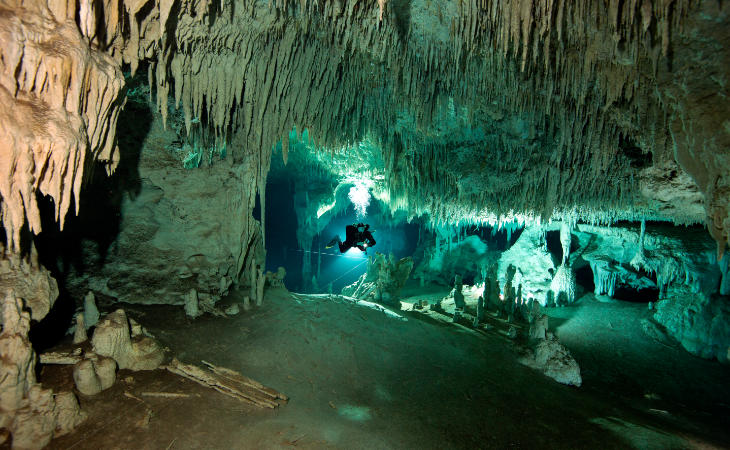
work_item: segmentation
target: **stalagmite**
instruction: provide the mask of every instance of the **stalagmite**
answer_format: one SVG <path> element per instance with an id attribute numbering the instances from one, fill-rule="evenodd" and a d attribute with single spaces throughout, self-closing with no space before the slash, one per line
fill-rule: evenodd
<path id="1" fill-rule="evenodd" d="M 116 377 L 116 370 L 117 364 L 113 359 L 92 354 L 88 354 L 84 359 L 77 363 L 74 367 L 73 376 L 76 387 L 83 395 L 92 396 L 110 387 L 114 384 Z"/>
<path id="2" fill-rule="evenodd" d="M 485 305 L 484 298 L 481 296 L 478 297 L 477 306 L 477 313 L 475 318 L 474 319 L 472 326 L 476 328 L 482 322 L 484 315 L 484 309 Z"/>
<path id="3" fill-rule="evenodd" d="M 79 344 L 87 341 L 88 339 L 84 318 L 84 314 L 76 314 L 76 322 L 73 339 L 73 344 Z"/>
<path id="4" fill-rule="evenodd" d="M 464 300 L 464 296 L 462 292 L 463 286 L 462 282 L 462 278 L 460 275 L 456 275 L 454 281 L 454 302 L 457 309 L 463 310 L 466 305 Z"/>
<path id="5" fill-rule="evenodd" d="M 569 264 L 565 263 L 558 267 L 550 287 L 558 306 L 562 306 L 575 302 L 576 282 L 575 275 L 572 268 Z M 607 287 L 612 290 L 610 296 L 613 296 L 613 287 Z M 596 284 L 596 291 L 598 291 L 598 284 Z M 603 284 L 600 288 L 604 288 Z"/>
<path id="6" fill-rule="evenodd" d="M 191 289 L 185 297 L 185 312 L 188 317 L 193 319 L 197 317 L 201 314 L 199 310 L 199 300 L 197 291 L 195 289 Z"/>
<path id="7" fill-rule="evenodd" d="M 257 271 L 256 284 L 256 306 L 261 306 L 263 302 L 265 282 L 266 280 L 263 271 L 260 267 Z"/>
<path id="8" fill-rule="evenodd" d="M 71 393 L 63 392 L 54 394 L 51 390 L 42 388 L 35 378 L 35 354 L 27 337 L 30 326 L 30 315 L 24 308 L 22 300 L 14 295 L 12 291 L 6 291 L 1 299 L 2 327 L 0 334 L 0 398 L 0 428 L 9 429 L 13 437 L 13 448 L 41 448 L 48 444 L 53 436 L 60 436 L 69 432 L 87 417 L 80 410 L 75 397 Z"/>
<path id="9" fill-rule="evenodd" d="M 562 263 L 563 265 L 568 261 L 570 256 L 571 238 L 571 230 L 569 225 L 565 222 L 562 222 L 560 229 L 560 239 L 562 250 Z"/>
<path id="10" fill-rule="evenodd" d="M 96 325 L 98 321 L 100 316 L 99 311 L 96 305 L 95 297 L 92 291 L 89 291 L 84 298 L 84 310 L 83 315 L 84 323 L 87 329 L 92 327 Z"/>
<path id="11" fill-rule="evenodd" d="M 495 263 L 489 267 L 485 278 L 483 296 L 485 300 L 485 307 L 491 311 L 498 311 L 501 306 L 501 303 L 499 295 L 500 292 L 499 283 L 497 276 L 497 265 Z"/>
<path id="12" fill-rule="evenodd" d="M 143 370 L 154 370 L 161 364 L 164 357 L 161 347 L 154 339 L 146 336 L 138 336 L 133 339 L 130 333 L 130 325 L 124 310 L 118 309 L 103 318 L 96 327 L 91 340 L 93 349 L 96 354 L 113 358 L 120 369 Z"/>

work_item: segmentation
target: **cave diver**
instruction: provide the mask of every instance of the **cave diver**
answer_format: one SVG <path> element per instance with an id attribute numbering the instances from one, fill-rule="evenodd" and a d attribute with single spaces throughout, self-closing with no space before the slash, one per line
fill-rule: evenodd
<path id="1" fill-rule="evenodd" d="M 344 253 L 353 247 L 356 247 L 365 253 L 366 248 L 374 246 L 376 242 L 372 235 L 368 224 L 359 223 L 346 226 L 346 239 L 343 243 L 339 236 L 335 236 L 324 248 L 330 248 L 337 244 L 341 253 Z"/>

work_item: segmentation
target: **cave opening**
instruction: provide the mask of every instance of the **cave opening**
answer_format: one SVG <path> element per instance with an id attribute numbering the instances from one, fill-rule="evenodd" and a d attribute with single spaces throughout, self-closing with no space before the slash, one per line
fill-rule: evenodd
<path id="1" fill-rule="evenodd" d="M 589 264 L 583 261 L 575 265 L 575 271 L 576 283 L 586 292 L 594 292 L 595 288 L 593 273 L 591 269 Z"/>
<path id="2" fill-rule="evenodd" d="M 267 205 L 265 226 L 267 239 L 266 246 L 266 269 L 274 272 L 280 267 L 285 267 L 287 274 L 285 285 L 291 290 L 301 289 L 301 258 L 294 253 L 298 249 L 297 236 L 297 219 L 294 204 L 293 185 L 291 180 L 282 178 L 272 178 L 267 181 L 266 192 Z M 254 210 L 253 218 L 260 217 L 260 203 L 257 199 L 257 206 Z"/>
<path id="3" fill-rule="evenodd" d="M 560 239 L 560 230 L 550 230 L 545 233 L 545 237 L 546 245 L 548 251 L 552 257 L 553 263 L 556 267 L 562 263 L 563 259 L 563 252 L 562 245 Z"/>
<path id="4" fill-rule="evenodd" d="M 635 303 L 644 303 L 657 302 L 659 298 L 659 289 L 654 287 L 638 288 L 634 286 L 623 284 L 618 284 L 615 289 L 615 292 L 612 298 L 618 300 Z"/>
<path id="5" fill-rule="evenodd" d="M 637 281 L 634 283 L 618 283 L 615 290 L 614 299 L 624 301 L 635 303 L 656 303 L 659 299 L 660 290 L 658 286 L 656 273 L 647 271 L 640 267 L 636 272 Z"/>

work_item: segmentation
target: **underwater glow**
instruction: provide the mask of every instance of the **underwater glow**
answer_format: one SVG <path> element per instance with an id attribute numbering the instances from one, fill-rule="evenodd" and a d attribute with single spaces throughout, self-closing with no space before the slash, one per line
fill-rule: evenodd
<path id="1" fill-rule="evenodd" d="M 367 209 L 370 203 L 371 196 L 369 190 L 369 186 L 363 182 L 357 182 L 350 190 L 348 196 L 351 202 L 353 203 L 358 219 L 365 217 L 367 214 Z"/>
<path id="2" fill-rule="evenodd" d="M 332 209 L 336 204 L 336 200 L 330 204 L 320 205 L 318 209 L 316 214 L 318 219 L 324 214 Z"/>

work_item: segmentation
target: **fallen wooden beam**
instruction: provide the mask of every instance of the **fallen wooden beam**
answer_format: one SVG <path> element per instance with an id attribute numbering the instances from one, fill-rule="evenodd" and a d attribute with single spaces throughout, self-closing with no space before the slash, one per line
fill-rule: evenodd
<path id="1" fill-rule="evenodd" d="M 207 387 L 213 388 L 217 391 L 241 401 L 265 408 L 276 408 L 283 402 L 289 401 L 287 396 L 263 385 L 235 371 L 204 362 L 207 368 L 202 368 L 194 365 L 182 363 L 174 357 L 170 364 L 165 366 L 168 371 Z"/>
<path id="2" fill-rule="evenodd" d="M 140 394 L 144 397 L 170 398 L 176 399 L 177 398 L 188 398 L 191 396 L 188 394 L 179 393 L 161 392 L 143 392 Z"/>
<path id="3" fill-rule="evenodd" d="M 55 352 L 49 352 L 43 353 L 39 355 L 39 360 L 41 364 L 73 365 L 81 361 L 82 358 L 80 349 L 77 351 L 73 351 L 63 352 L 59 351 Z"/>

